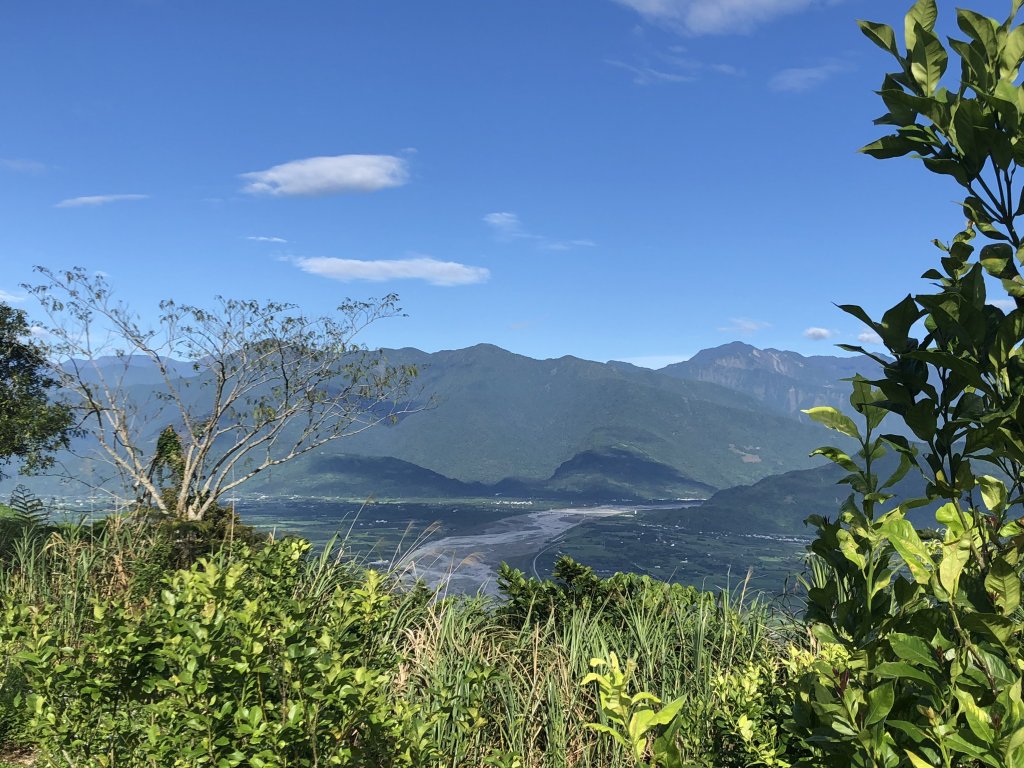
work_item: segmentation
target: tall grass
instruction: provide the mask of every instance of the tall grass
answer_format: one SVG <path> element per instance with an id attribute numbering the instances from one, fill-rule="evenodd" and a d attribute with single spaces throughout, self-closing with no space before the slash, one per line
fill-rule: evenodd
<path id="1" fill-rule="evenodd" d="M 706 596 L 687 605 L 684 601 L 630 602 L 622 610 L 603 605 L 581 606 L 560 615 L 512 624 L 499 620 L 494 602 L 484 598 L 454 597 L 429 605 L 416 625 L 406 629 L 405 682 L 407 696 L 427 710 L 446 714 L 433 722 L 434 737 L 451 760 L 447 765 L 477 765 L 501 755 L 517 755 L 523 767 L 606 766 L 624 764 L 616 743 L 582 727 L 600 719 L 594 691 L 580 686 L 593 658 L 606 658 L 611 650 L 636 662 L 635 689 L 651 691 L 666 700 L 683 696 L 697 703 L 711 698 L 716 677 L 778 656 L 787 631 L 759 598 L 742 605 L 737 595 Z"/>
<path id="2" fill-rule="evenodd" d="M 91 601 L 123 600 L 149 591 L 165 572 L 168 546 L 155 527 L 140 520 L 121 516 L 112 516 L 100 523 L 77 522 L 58 526 L 22 525 L 0 545 L 3 561 L 0 571 L 0 593 L 7 601 L 16 597 L 19 603 L 34 606 L 51 605 L 56 607 L 54 631 L 65 637 L 74 638 L 78 627 L 91 615 Z"/>
<path id="3" fill-rule="evenodd" d="M 581 600 L 550 611 L 540 604 L 524 612 L 510 611 L 500 599 L 477 596 L 434 596 L 424 587 L 401 586 L 397 573 L 392 575 L 394 613 L 378 641 L 394 650 L 398 666 L 394 680 L 404 699 L 416 706 L 443 766 L 517 765 L 522 768 L 603 767 L 629 764 L 615 742 L 583 727 L 601 718 L 595 690 L 581 685 L 594 660 L 613 653 L 635 662 L 634 689 L 651 691 L 666 701 L 683 695 L 697 706 L 712 699 L 721 675 L 777 658 L 790 632 L 769 604 L 738 589 L 717 594 L 667 590 L 655 581 L 618 600 Z M 92 618 L 93 602 L 145 602 L 161 586 L 173 560 L 166 532 L 140 518 L 112 517 L 99 524 L 80 523 L 56 527 L 26 526 L 0 545 L 0 594 L 5 603 L 55 607 L 53 631 L 72 646 Z M 314 612 L 330 610 L 332 595 L 358 585 L 363 568 L 346 552 L 344 540 L 336 539 L 305 561 L 294 589 L 310 599 Z M 215 557 L 227 563 L 236 555 L 229 545 L 216 550 Z M 696 745 L 713 738 L 709 725 L 706 733 L 691 734 Z"/>

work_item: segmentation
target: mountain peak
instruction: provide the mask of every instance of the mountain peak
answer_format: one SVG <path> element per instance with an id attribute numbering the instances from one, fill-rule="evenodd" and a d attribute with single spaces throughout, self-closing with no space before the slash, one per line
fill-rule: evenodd
<path id="1" fill-rule="evenodd" d="M 737 341 L 697 352 L 690 360 L 663 367 L 660 372 L 678 378 L 708 382 L 751 395 L 783 412 L 798 415 L 801 410 L 820 405 L 845 406 L 848 390 L 841 382 L 859 373 L 871 376 L 877 371 L 877 364 L 865 356 L 845 357 L 823 355 L 806 357 L 798 353 L 770 348 L 760 349 L 745 343 Z"/>

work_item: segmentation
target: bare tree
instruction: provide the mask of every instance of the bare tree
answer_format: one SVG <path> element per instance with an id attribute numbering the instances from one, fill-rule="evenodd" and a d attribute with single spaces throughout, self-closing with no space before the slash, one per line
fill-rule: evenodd
<path id="1" fill-rule="evenodd" d="M 213 310 L 165 301 L 152 328 L 114 297 L 106 279 L 78 268 L 61 273 L 37 266 L 46 283 L 24 287 L 37 297 L 49 321 L 41 335 L 56 377 L 101 454 L 111 463 L 134 499 L 183 520 L 200 520 L 224 495 L 266 469 L 282 464 L 334 440 L 395 419 L 413 409 L 405 399 L 416 372 L 412 366 L 389 366 L 381 354 L 355 342 L 356 335 L 372 322 L 399 314 L 394 294 L 378 300 L 343 303 L 336 318 L 308 318 L 290 304 L 216 298 Z M 134 384 L 140 363 L 156 383 Z"/>

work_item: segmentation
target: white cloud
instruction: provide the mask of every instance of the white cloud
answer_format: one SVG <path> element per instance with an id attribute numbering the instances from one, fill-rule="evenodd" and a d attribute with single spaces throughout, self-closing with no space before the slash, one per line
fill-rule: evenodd
<path id="1" fill-rule="evenodd" d="M 997 299 L 987 302 L 990 304 L 1006 312 L 1010 312 L 1016 308 L 1016 302 L 1012 299 Z"/>
<path id="2" fill-rule="evenodd" d="M 273 236 L 247 236 L 246 239 L 250 241 L 275 243 L 282 244 L 289 242 L 286 239 Z"/>
<path id="3" fill-rule="evenodd" d="M 808 339 L 816 341 L 830 339 L 836 335 L 835 331 L 826 328 L 818 327 L 809 327 L 803 331 L 803 336 Z"/>
<path id="4" fill-rule="evenodd" d="M 718 328 L 718 331 L 725 333 L 734 333 L 744 335 L 749 335 L 763 329 L 771 327 L 771 324 L 760 320 L 738 317 L 740 318 L 730 318 L 729 325 Z"/>
<path id="5" fill-rule="evenodd" d="M 542 235 L 532 233 L 525 230 L 517 214 L 512 212 L 492 212 L 483 216 L 482 220 L 491 227 L 495 235 L 500 241 L 507 242 L 518 240 L 526 240 L 534 242 L 540 249 L 559 251 L 565 251 L 581 247 L 592 247 L 596 245 L 594 241 L 587 239 L 555 240 Z"/>
<path id="6" fill-rule="evenodd" d="M 32 160 L 16 158 L 0 158 L 0 166 L 14 172 L 36 175 L 43 173 L 49 169 L 46 164 Z"/>
<path id="7" fill-rule="evenodd" d="M 857 340 L 863 344 L 878 345 L 882 344 L 882 340 L 876 332 L 870 330 L 866 330 L 857 335 Z"/>
<path id="8" fill-rule="evenodd" d="M 63 200 L 54 205 L 58 208 L 65 208 L 99 206 L 115 202 L 148 199 L 149 195 L 141 194 L 111 194 L 107 195 L 97 195 L 76 197 Z"/>
<path id="9" fill-rule="evenodd" d="M 358 281 L 379 282 L 404 279 L 416 279 L 440 286 L 466 285 L 484 282 L 490 278 L 490 272 L 486 268 L 465 265 L 457 262 L 441 261 L 426 256 L 415 256 L 411 258 L 392 260 L 361 260 L 326 257 L 301 257 L 292 259 L 293 263 L 307 273 L 345 282 Z"/>
<path id="10" fill-rule="evenodd" d="M 647 20 L 664 24 L 693 35 L 712 34 L 743 33 L 778 16 L 802 10 L 814 4 L 816 0 L 614 0 L 620 4 L 633 8 Z"/>
<path id="11" fill-rule="evenodd" d="M 266 170 L 244 173 L 239 176 L 249 182 L 243 188 L 244 193 L 277 196 L 317 196 L 353 192 L 370 192 L 405 185 L 410 177 L 405 159 L 390 155 L 347 154 L 343 155 L 306 158 L 277 165 Z"/>
<path id="12" fill-rule="evenodd" d="M 665 354 L 663 355 L 654 355 L 620 358 L 618 358 L 619 361 L 629 363 L 640 367 L 654 369 L 659 369 L 669 365 L 687 360 L 693 355 L 687 354 Z"/>
<path id="13" fill-rule="evenodd" d="M 832 61 L 814 67 L 794 68 L 783 69 L 772 76 L 768 83 L 768 87 L 773 91 L 796 92 L 802 92 L 821 85 L 835 74 L 847 71 L 851 68 L 844 63 Z"/>
<path id="14" fill-rule="evenodd" d="M 23 295 L 14 294 L 1 289 L 0 290 L 0 302 L 9 303 L 18 303 L 24 301 L 26 297 Z"/>

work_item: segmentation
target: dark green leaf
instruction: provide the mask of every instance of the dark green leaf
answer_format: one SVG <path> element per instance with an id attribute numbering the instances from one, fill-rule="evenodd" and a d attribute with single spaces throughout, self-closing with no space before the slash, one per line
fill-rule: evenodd
<path id="1" fill-rule="evenodd" d="M 861 30 L 870 40 L 883 49 L 893 54 L 894 56 L 898 56 L 898 50 L 894 30 L 888 25 L 869 21 L 859 20 L 858 24 Z"/>
<path id="2" fill-rule="evenodd" d="M 887 638 L 894 653 L 903 660 L 916 665 L 939 671 L 939 667 L 935 660 L 931 647 L 922 639 L 916 636 L 902 633 L 893 633 Z"/>

